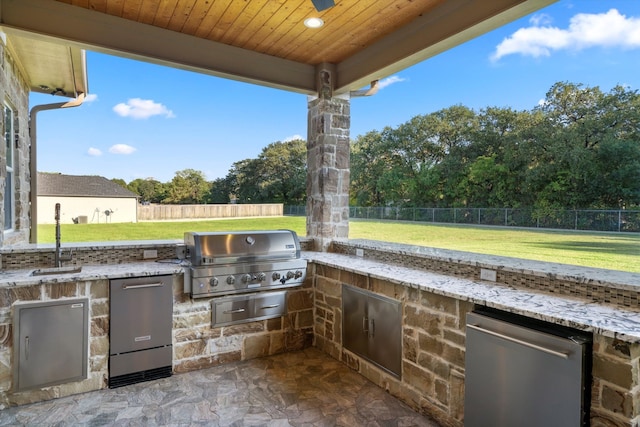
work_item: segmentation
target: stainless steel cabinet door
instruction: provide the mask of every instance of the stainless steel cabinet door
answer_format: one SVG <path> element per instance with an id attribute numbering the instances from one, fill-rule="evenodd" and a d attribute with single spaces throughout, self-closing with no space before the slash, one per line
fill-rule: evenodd
<path id="1" fill-rule="evenodd" d="M 357 354 L 372 362 L 395 376 L 400 377 L 401 371 L 402 333 L 401 302 L 347 285 L 343 285 L 342 289 L 343 311 L 343 347 Z"/>
<path id="2" fill-rule="evenodd" d="M 110 285 L 111 298 L 110 311 L 110 354 L 116 354 L 167 345 L 172 343 L 171 332 L 172 328 L 173 295 L 172 288 L 173 278 L 169 275 L 111 280 Z"/>
<path id="3" fill-rule="evenodd" d="M 401 315 L 401 303 L 387 298 L 383 298 L 373 294 L 368 298 L 368 326 L 369 332 L 368 353 L 371 360 L 395 374 L 400 376 L 401 370 L 401 350 L 402 346 Z"/>
<path id="4" fill-rule="evenodd" d="M 345 348 L 363 357 L 367 357 L 369 345 L 367 311 L 367 294 L 354 287 L 343 285 L 342 289 L 343 317 L 343 336 L 342 343 Z"/>
<path id="5" fill-rule="evenodd" d="M 85 379 L 87 374 L 88 344 L 88 299 L 75 300 L 55 301 L 43 303 L 33 303 L 15 306 L 14 325 L 17 329 L 14 341 L 15 360 L 14 365 L 14 390 L 24 390 Z"/>

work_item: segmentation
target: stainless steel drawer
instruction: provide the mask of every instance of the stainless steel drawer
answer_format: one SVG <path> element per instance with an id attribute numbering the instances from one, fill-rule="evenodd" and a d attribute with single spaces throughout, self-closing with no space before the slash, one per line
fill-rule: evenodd
<path id="1" fill-rule="evenodd" d="M 287 291 L 280 291 L 276 292 L 265 292 L 243 295 L 232 296 L 212 299 L 212 326 L 215 327 L 261 320 L 283 316 L 287 312 L 286 301 Z"/>
<path id="2" fill-rule="evenodd" d="M 251 296 L 238 296 L 236 297 L 232 297 L 212 300 L 212 326 L 218 326 L 225 325 L 247 321 L 247 320 L 251 315 L 251 309 L 250 305 L 251 301 Z"/>

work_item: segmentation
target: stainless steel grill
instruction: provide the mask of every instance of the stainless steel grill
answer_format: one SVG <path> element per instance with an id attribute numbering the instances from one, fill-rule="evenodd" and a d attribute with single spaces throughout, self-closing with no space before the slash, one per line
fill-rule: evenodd
<path id="1" fill-rule="evenodd" d="M 215 232 L 186 232 L 184 238 L 188 258 L 192 264 L 185 275 L 185 290 L 194 298 L 217 296 L 287 288 L 301 285 L 306 277 L 307 261 L 300 257 L 300 244 L 296 233 L 290 230 L 271 230 L 265 231 Z"/>

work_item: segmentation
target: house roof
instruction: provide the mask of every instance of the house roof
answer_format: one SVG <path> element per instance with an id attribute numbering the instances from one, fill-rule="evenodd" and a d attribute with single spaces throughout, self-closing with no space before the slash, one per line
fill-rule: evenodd
<path id="1" fill-rule="evenodd" d="M 346 93 L 363 87 L 548 5 L 557 0 L 334 0 L 335 5 L 318 13 L 311 0 L 194 1 L 188 0 L 143 1 L 139 0 L 0 0 L 0 27 L 8 33 L 95 51 L 312 95 L 317 95 L 322 83 L 318 77 L 320 69 L 333 70 L 333 94 Z M 302 21 L 311 17 L 323 18 L 325 25 L 316 29 L 305 28 Z M 180 92 L 179 86 L 165 89 Z"/>
<path id="2" fill-rule="evenodd" d="M 118 184 L 105 178 L 100 176 L 82 175 L 66 175 L 58 173 L 45 173 L 39 172 L 37 182 L 37 192 L 38 196 L 55 196 L 90 197 L 125 198 L 137 198 L 138 195 L 124 188 Z"/>

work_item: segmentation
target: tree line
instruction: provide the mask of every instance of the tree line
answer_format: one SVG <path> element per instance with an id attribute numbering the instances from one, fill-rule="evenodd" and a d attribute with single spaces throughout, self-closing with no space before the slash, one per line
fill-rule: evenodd
<path id="1" fill-rule="evenodd" d="M 416 116 L 401 125 L 368 132 L 351 141 L 351 204 L 359 206 L 452 207 L 528 207 L 540 210 L 564 208 L 579 209 L 636 209 L 640 207 L 640 96 L 637 91 L 618 85 L 606 94 L 596 87 L 560 82 L 553 85 L 539 105 L 529 110 L 518 111 L 503 107 L 487 107 L 477 111 L 462 105 L 455 105 L 429 114 Z M 170 182 L 163 183 L 150 179 L 119 183 L 141 196 L 142 201 L 157 203 L 246 203 L 279 202 L 289 205 L 304 205 L 306 198 L 306 142 L 300 140 L 273 143 L 264 148 L 258 158 L 241 160 L 233 164 L 226 177 L 207 182 L 203 173 L 192 169 L 180 170 Z"/>

